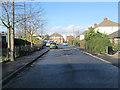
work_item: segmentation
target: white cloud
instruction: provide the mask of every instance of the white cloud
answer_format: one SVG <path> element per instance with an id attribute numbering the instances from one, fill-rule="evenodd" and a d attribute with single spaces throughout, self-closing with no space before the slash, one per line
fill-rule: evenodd
<path id="1" fill-rule="evenodd" d="M 55 26 L 51 28 L 47 29 L 47 33 L 50 34 L 55 33 L 55 32 L 59 33 L 63 35 L 68 35 L 72 34 L 73 36 L 73 32 L 78 32 L 79 30 L 79 33 L 82 33 L 86 27 L 84 26 L 78 26 L 74 25 L 70 25 L 65 27 L 59 26 Z"/>
<path id="2" fill-rule="evenodd" d="M 46 33 L 47 32 L 49 34 L 51 34 L 56 32 L 60 33 L 58 32 L 61 28 L 61 26 L 54 26 L 54 27 L 47 29 Z"/>
<path id="3" fill-rule="evenodd" d="M 67 32 L 66 33 L 68 32 L 71 33 L 82 30 L 84 28 L 80 26 L 70 25 L 66 27 L 63 29 Z"/>

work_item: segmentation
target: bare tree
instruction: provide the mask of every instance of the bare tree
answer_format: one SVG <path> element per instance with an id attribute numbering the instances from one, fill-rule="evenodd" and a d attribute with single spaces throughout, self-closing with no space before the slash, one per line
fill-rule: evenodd
<path id="1" fill-rule="evenodd" d="M 10 36 L 11 33 L 10 32 L 12 24 L 11 17 L 11 12 L 12 14 L 11 9 L 12 4 L 9 2 L 5 2 L 3 3 L 2 4 L 2 15 L 0 17 L 1 24 L 0 22 L 1 25 L 6 27 L 8 32 L 8 45 L 7 43 L 8 47 L 7 45 L 8 49 L 7 48 L 8 55 L 7 55 L 9 58 L 10 54 L 11 43 L 10 39 L 11 41 Z"/>
<path id="2" fill-rule="evenodd" d="M 45 24 L 45 20 L 43 14 L 44 9 L 41 7 L 40 3 L 34 3 L 37 4 L 38 7 L 34 7 L 33 2 L 32 4 L 30 3 L 27 8 L 28 10 L 27 9 L 27 14 L 25 15 L 30 15 L 31 17 L 30 18 L 26 20 L 26 24 L 20 24 L 22 25 L 20 26 L 22 29 L 23 31 L 24 25 L 26 25 L 26 31 L 28 35 L 29 33 L 31 43 L 31 47 L 33 47 L 33 41 L 32 40 L 33 34 L 37 33 L 38 31 L 42 31 L 40 32 L 42 35 L 43 31 L 43 27 Z"/>
<path id="3" fill-rule="evenodd" d="M 33 33 L 34 35 L 37 31 L 38 30 L 43 26 L 41 25 L 39 25 L 39 21 L 40 23 L 39 19 L 38 19 L 34 17 L 31 21 L 30 19 L 30 23 L 27 25 L 26 30 L 29 35 L 30 35 L 31 47 L 33 47 L 33 40 L 32 42 Z"/>
<path id="4" fill-rule="evenodd" d="M 28 9 L 27 10 L 26 14 L 25 15 L 24 11 L 19 12 L 14 10 L 16 10 L 15 6 L 16 7 L 14 0 L 12 2 L 8 1 L 9 2 L 2 2 L 2 15 L 0 17 L 0 25 L 5 26 L 7 28 L 8 34 L 8 51 L 7 49 L 8 53 L 8 57 L 11 57 L 11 61 L 14 61 L 14 43 L 15 33 L 14 35 L 15 30 L 13 29 L 18 29 L 18 27 L 20 28 L 21 26 L 21 30 L 24 30 L 30 35 L 31 39 L 31 48 L 32 46 L 32 37 L 35 32 L 41 28 L 45 25 L 44 22 L 45 21 L 43 17 L 43 9 L 40 5 L 39 3 L 34 3 L 37 4 L 38 7 L 32 6 L 30 2 L 30 6 L 29 4 L 28 7 L 23 7 Z M 41 29 L 41 33 L 42 33 L 42 29 Z"/>
<path id="5" fill-rule="evenodd" d="M 31 16 L 27 17 L 23 18 L 25 17 L 21 17 L 24 15 L 15 15 L 15 11 L 14 8 L 15 10 L 14 0 L 12 2 L 8 1 L 9 2 L 2 2 L 2 15 L 0 17 L 0 25 L 5 26 L 7 28 L 8 36 L 8 45 L 7 46 L 8 50 L 7 48 L 8 59 L 10 57 L 12 62 L 13 60 L 14 62 L 14 54 L 13 56 L 14 52 L 14 26 L 19 25 L 19 24 L 24 22 L 24 20 L 29 18 Z"/>

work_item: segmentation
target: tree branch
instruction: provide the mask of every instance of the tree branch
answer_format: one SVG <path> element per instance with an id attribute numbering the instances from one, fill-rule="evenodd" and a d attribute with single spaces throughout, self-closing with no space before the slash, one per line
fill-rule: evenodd
<path id="1" fill-rule="evenodd" d="M 5 27 L 10 28 L 3 20 L 0 16 L 1 23 L 2 22 Z"/>

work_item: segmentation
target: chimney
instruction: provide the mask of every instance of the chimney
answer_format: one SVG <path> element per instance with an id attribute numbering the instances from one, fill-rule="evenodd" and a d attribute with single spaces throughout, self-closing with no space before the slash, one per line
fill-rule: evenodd
<path id="1" fill-rule="evenodd" d="M 96 25 L 98 24 L 94 24 L 94 27 L 98 26 Z"/>
<path id="2" fill-rule="evenodd" d="M 104 18 L 104 22 L 106 20 L 108 20 L 108 18 Z"/>

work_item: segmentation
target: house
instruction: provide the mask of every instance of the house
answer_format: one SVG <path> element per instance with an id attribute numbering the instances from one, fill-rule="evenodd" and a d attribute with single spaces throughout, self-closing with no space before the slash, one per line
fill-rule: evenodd
<path id="1" fill-rule="evenodd" d="M 8 42 L 8 36 L 6 32 L 0 32 L 1 36 L 0 34 L 0 40 L 4 42 Z"/>
<path id="2" fill-rule="evenodd" d="M 80 47 L 84 49 L 85 49 L 86 44 L 85 46 L 85 39 L 84 41 L 85 35 L 85 34 L 89 32 L 89 30 L 87 30 L 85 31 L 79 35 L 77 37 L 78 40 L 80 40 Z"/>
<path id="3" fill-rule="evenodd" d="M 63 43 L 64 39 L 62 35 L 58 33 L 52 33 L 54 34 L 50 35 L 49 40 L 52 40 L 57 43 Z"/>
<path id="4" fill-rule="evenodd" d="M 120 45 L 120 30 L 117 31 L 113 33 L 108 35 L 109 38 L 112 44 L 118 44 L 119 43 Z"/>
<path id="5" fill-rule="evenodd" d="M 71 35 L 67 36 L 66 37 L 66 41 L 70 41 L 68 40 L 73 39 L 75 38 Z"/>
<path id="6" fill-rule="evenodd" d="M 76 39 L 79 40 L 80 39 L 80 35 L 76 36 Z"/>
<path id="7" fill-rule="evenodd" d="M 85 31 L 81 34 L 79 36 L 79 40 L 84 40 L 85 36 L 85 34 L 90 30 L 87 30 Z"/>
<path id="8" fill-rule="evenodd" d="M 40 40 L 42 40 L 41 36 L 39 35 L 33 34 L 32 36 L 39 39 Z"/>
<path id="9" fill-rule="evenodd" d="M 117 31 L 118 31 L 118 26 L 120 26 L 120 24 L 117 23 L 112 21 L 107 18 L 103 18 L 105 19 L 100 23 L 98 24 L 94 24 L 95 31 L 97 32 L 97 30 L 102 33 L 104 33 L 108 35 L 113 33 Z"/>
<path id="10" fill-rule="evenodd" d="M 62 35 L 64 40 L 65 42 L 66 40 L 66 35 Z"/>

